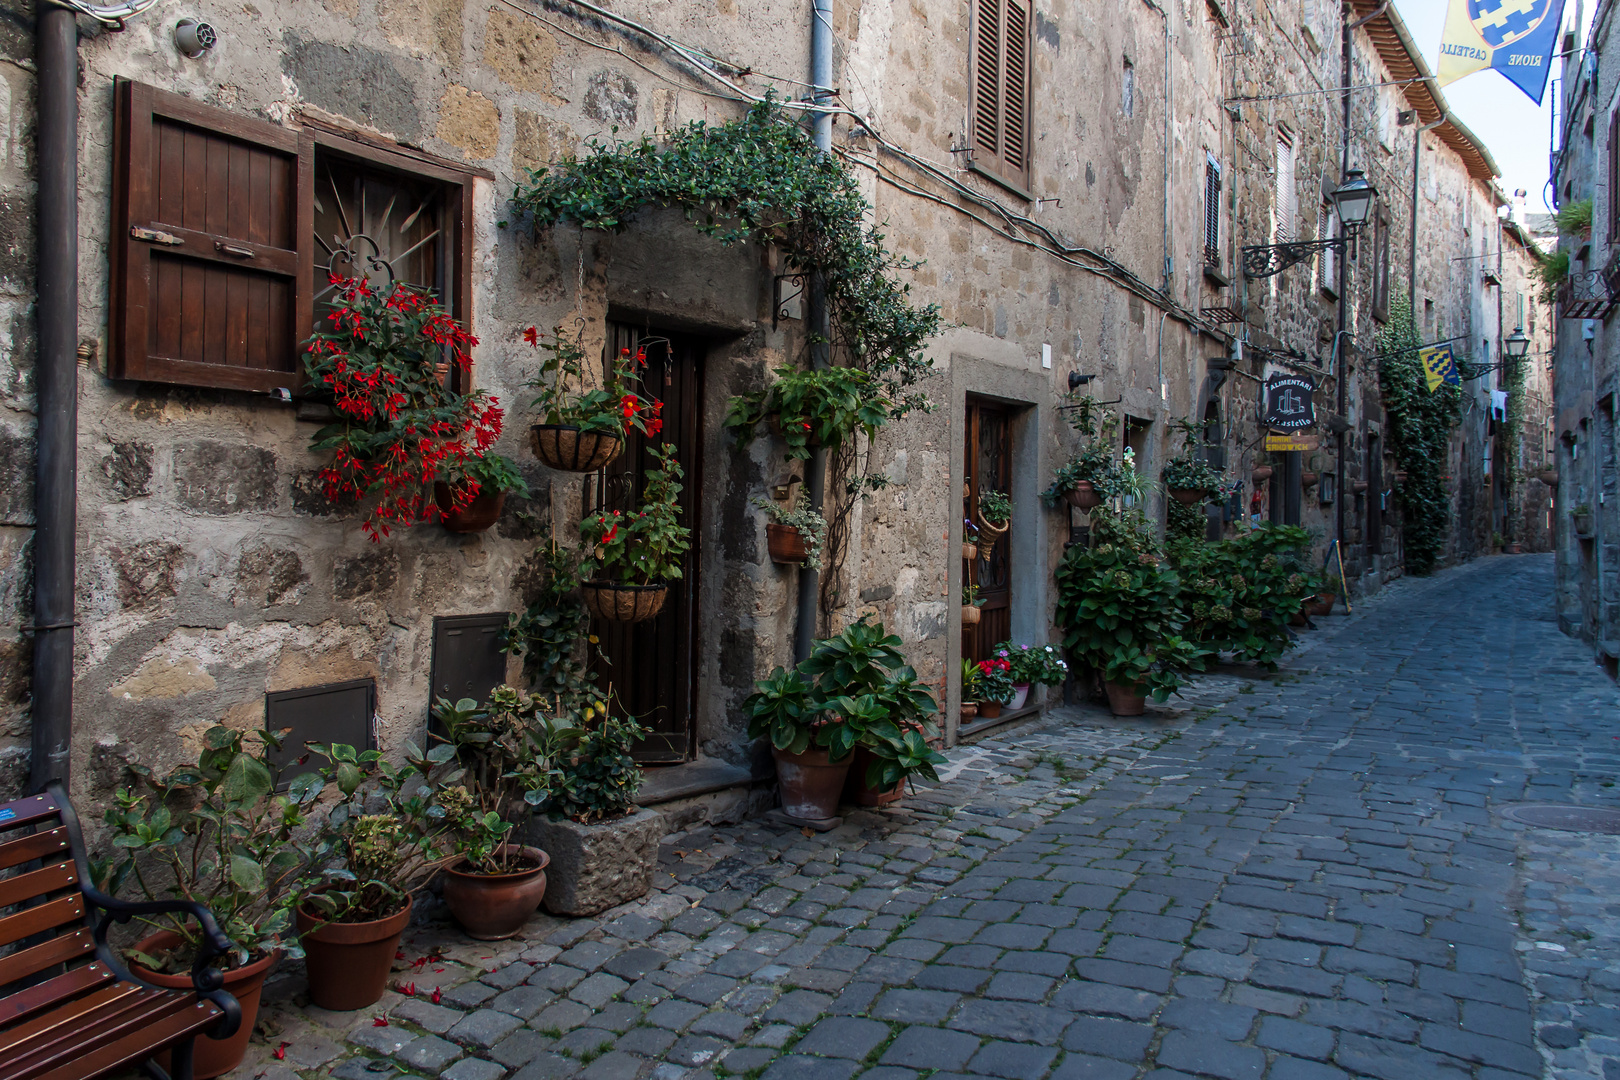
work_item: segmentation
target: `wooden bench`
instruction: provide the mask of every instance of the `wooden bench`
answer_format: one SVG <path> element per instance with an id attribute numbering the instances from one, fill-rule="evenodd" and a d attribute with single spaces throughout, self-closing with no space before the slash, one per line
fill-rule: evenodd
<path id="1" fill-rule="evenodd" d="M 128 903 L 94 889 L 77 817 L 61 786 L 53 783 L 41 794 L 0 805 L 0 1080 L 87 1080 L 137 1065 L 156 1080 L 192 1080 L 193 1040 L 200 1034 L 224 1038 L 237 1031 L 242 1017 L 236 1000 L 221 989 L 223 975 L 208 963 L 231 947 L 205 906 L 188 901 Z M 140 981 L 125 968 L 106 942 L 111 924 L 160 913 L 190 913 L 203 928 L 206 943 L 191 973 L 194 992 L 167 990 Z M 166 1073 L 151 1057 L 169 1050 L 172 1064 Z"/>

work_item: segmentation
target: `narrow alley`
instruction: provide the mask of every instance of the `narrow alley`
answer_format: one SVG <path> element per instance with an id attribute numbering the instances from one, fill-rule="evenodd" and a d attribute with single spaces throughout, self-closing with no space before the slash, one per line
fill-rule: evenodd
<path id="1" fill-rule="evenodd" d="M 1501 814 L 1518 802 L 1620 807 L 1615 790 L 1618 692 L 1551 620 L 1549 557 L 1494 558 L 1395 586 L 1349 618 L 1327 618 L 1274 677 L 1215 672 L 1148 723 L 1121 722 L 1089 709 L 1058 709 L 1044 726 L 953 751 L 944 783 L 907 800 L 905 811 L 853 814 L 837 831 L 811 836 L 755 822 L 668 837 L 658 890 L 598 920 L 535 919 L 522 939 L 493 946 L 423 932 L 406 943 L 400 981 L 415 997 L 392 992 L 362 1018 L 290 1008 L 295 986 L 272 987 L 280 1031 L 237 1076 L 285 1080 L 295 1068 L 356 1080 L 397 1068 L 459 1080 L 498 1079 L 762 1076 L 767 1080 L 898 1080 L 966 1074 L 1037 1080 L 1216 1077 L 1240 1080 L 1604 1078 L 1620 1076 L 1620 836 L 1526 828 Z"/>

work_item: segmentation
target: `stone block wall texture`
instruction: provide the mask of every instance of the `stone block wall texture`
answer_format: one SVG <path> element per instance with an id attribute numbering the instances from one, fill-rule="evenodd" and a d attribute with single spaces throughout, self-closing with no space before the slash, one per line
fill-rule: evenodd
<path id="1" fill-rule="evenodd" d="M 552 475 L 530 455 L 523 327 L 583 324 L 594 346 L 608 317 L 705 337 L 696 753 L 745 765 L 751 757 L 738 707 L 754 681 L 791 658 L 795 577 L 767 560 L 761 518 L 748 504 L 790 470 L 767 438 L 738 454 L 720 429 L 727 397 L 804 354 L 803 324 L 773 319 L 775 252 L 717 246 L 668 211 L 646 212 L 622 235 L 500 228 L 517 177 L 582 149 L 587 138 L 626 138 L 737 117 L 745 106 L 657 45 L 570 7 L 495 0 L 293 0 L 268 6 L 201 0 L 184 9 L 162 3 L 119 34 L 87 33 L 81 45 L 81 338 L 98 359 L 80 369 L 79 618 L 74 771 L 87 793 L 119 783 L 130 760 L 173 765 L 211 722 L 261 727 L 265 692 L 369 676 L 378 682 L 378 741 L 388 751 L 423 731 L 433 616 L 516 609 L 533 565 L 534 515 L 570 537 L 585 495 L 580 478 Z M 907 275 L 917 301 L 940 303 L 948 328 L 931 347 L 933 409 L 888 426 L 859 454 L 892 483 L 852 509 L 849 561 L 831 586 L 829 630 L 871 613 L 902 635 L 911 660 L 955 715 L 963 400 L 987 392 L 1015 405 L 1028 475 L 1017 508 L 1016 624 L 1031 641 L 1052 639 L 1050 578 L 1071 523 L 1033 498 L 1074 444 L 1055 406 L 1072 370 L 1097 376 L 1090 389 L 1151 426 L 1141 463 L 1153 473 L 1169 453 L 1166 420 L 1202 412 L 1208 398 L 1206 360 L 1232 354 L 1232 332 L 1314 367 L 1329 367 L 1335 308 L 1307 265 L 1252 283 L 1236 271 L 1237 248 L 1271 240 L 1272 149 L 1280 126 L 1295 138 L 1301 234 L 1314 231 L 1316 205 L 1339 178 L 1339 104 L 1338 83 L 1338 25 L 1303 22 L 1298 7 L 1229 3 L 1226 27 L 1198 0 L 1168 4 L 1166 20 L 1145 6 L 1041 5 L 1034 30 L 1032 201 L 965 167 L 971 6 L 951 0 L 839 0 L 834 9 L 840 101 L 883 136 L 839 116 L 833 146 L 859 178 L 892 249 L 924 264 Z M 113 78 L 135 78 L 215 107 L 291 126 L 304 117 L 357 128 L 491 173 L 476 182 L 472 298 L 477 380 L 510 410 L 500 450 L 520 463 L 534 490 L 485 535 L 460 537 L 426 526 L 374 543 L 319 496 L 309 422 L 292 405 L 231 393 L 105 379 Z M 28 555 L 32 509 L 31 35 L 27 9 L 5 0 L 0 16 L 0 299 L 0 553 L 0 783 L 15 786 L 26 742 Z M 614 0 L 610 9 L 726 61 L 751 91 L 802 95 L 809 62 L 809 0 L 702 3 Z M 1446 257 L 1494 225 L 1493 193 L 1431 136 L 1420 203 L 1420 289 L 1458 326 L 1481 301 Z M 1404 282 L 1412 130 L 1395 124 L 1401 93 L 1389 87 L 1354 99 L 1352 157 L 1387 195 L 1394 280 Z M 1247 479 L 1262 359 L 1228 380 L 1216 396 L 1234 476 Z M 1373 369 L 1356 363 L 1348 378 L 1350 479 L 1361 476 L 1363 435 L 1381 423 Z M 1220 163 L 1224 285 L 1204 273 L 1204 163 Z M 1370 258 L 1351 265 L 1352 356 L 1371 354 Z M 194 61 L 177 54 L 169 34 L 181 14 L 214 23 L 220 44 Z M 1389 71 L 1359 35 L 1353 82 L 1389 82 Z M 1202 306 L 1241 308 L 1244 324 L 1200 323 Z M 1333 516 L 1307 496 L 1305 522 L 1325 541 Z M 1351 574 L 1363 572 L 1360 507 L 1352 515 Z M 1317 407 L 1332 409 L 1334 384 L 1324 379 Z M 1039 226 L 1064 245 L 1031 243 Z M 1315 464 L 1331 470 L 1331 439 Z"/>

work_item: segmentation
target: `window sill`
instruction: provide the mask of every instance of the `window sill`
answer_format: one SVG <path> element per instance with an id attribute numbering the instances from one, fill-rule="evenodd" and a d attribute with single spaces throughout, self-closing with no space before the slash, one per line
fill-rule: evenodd
<path id="1" fill-rule="evenodd" d="M 1027 202 L 1035 202 L 1035 197 L 1030 192 L 1013 181 L 1006 178 L 997 173 L 970 161 L 968 165 L 968 170 L 1006 190 Z"/>
<path id="2" fill-rule="evenodd" d="M 1203 273 L 1206 279 L 1218 287 L 1225 287 L 1230 285 L 1231 281 L 1230 277 L 1222 271 L 1220 267 L 1206 264 L 1203 268 Z"/>

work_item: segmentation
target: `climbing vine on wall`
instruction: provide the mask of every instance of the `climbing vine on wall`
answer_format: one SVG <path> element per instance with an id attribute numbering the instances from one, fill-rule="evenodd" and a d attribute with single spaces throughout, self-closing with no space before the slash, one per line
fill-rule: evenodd
<path id="1" fill-rule="evenodd" d="M 514 211 L 538 230 L 561 220 L 589 229 L 623 231 L 642 207 L 680 207 L 695 228 L 727 245 L 751 241 L 776 246 L 792 272 L 818 276 L 824 281 L 831 365 L 864 370 L 873 402 L 881 400 L 889 421 L 931 405 L 916 384 L 932 370 L 924 348 L 941 326 L 938 305 L 913 305 L 909 287 L 895 273 L 918 265 L 885 249 L 883 233 L 868 224 L 870 208 L 848 168 L 822 150 L 774 99 L 766 99 L 737 120 L 714 126 L 699 120 L 674 131 L 661 143 L 647 137 L 628 142 L 590 140 L 585 155 L 567 158 L 550 169 L 532 170 L 514 193 Z M 849 513 L 857 498 L 883 483 L 857 461 L 853 439 L 841 444 L 830 464 L 830 475 L 845 482 L 827 485 L 832 507 L 822 508 L 830 527 L 825 560 L 831 572 L 823 577 L 823 609 L 843 558 Z"/>
<path id="2" fill-rule="evenodd" d="M 1421 575 L 1431 572 L 1438 561 L 1448 533 L 1451 509 L 1445 484 L 1450 432 L 1459 420 L 1460 391 L 1455 387 L 1444 385 L 1430 393 L 1418 352 L 1422 340 L 1416 331 L 1410 298 L 1397 296 L 1390 305 L 1389 319 L 1377 335 L 1376 348 L 1381 358 L 1379 373 L 1383 403 L 1390 420 L 1389 441 L 1399 468 L 1408 476 L 1400 488 L 1407 571 Z"/>
<path id="3" fill-rule="evenodd" d="M 1520 467 L 1521 445 L 1525 411 L 1525 390 L 1527 361 L 1503 358 L 1501 370 L 1502 376 L 1500 385 L 1508 394 L 1504 418 L 1500 427 L 1501 460 L 1494 466 L 1503 470 L 1508 506 L 1505 525 L 1505 539 L 1511 542 L 1519 539 L 1519 522 L 1522 500 L 1523 471 Z"/>

